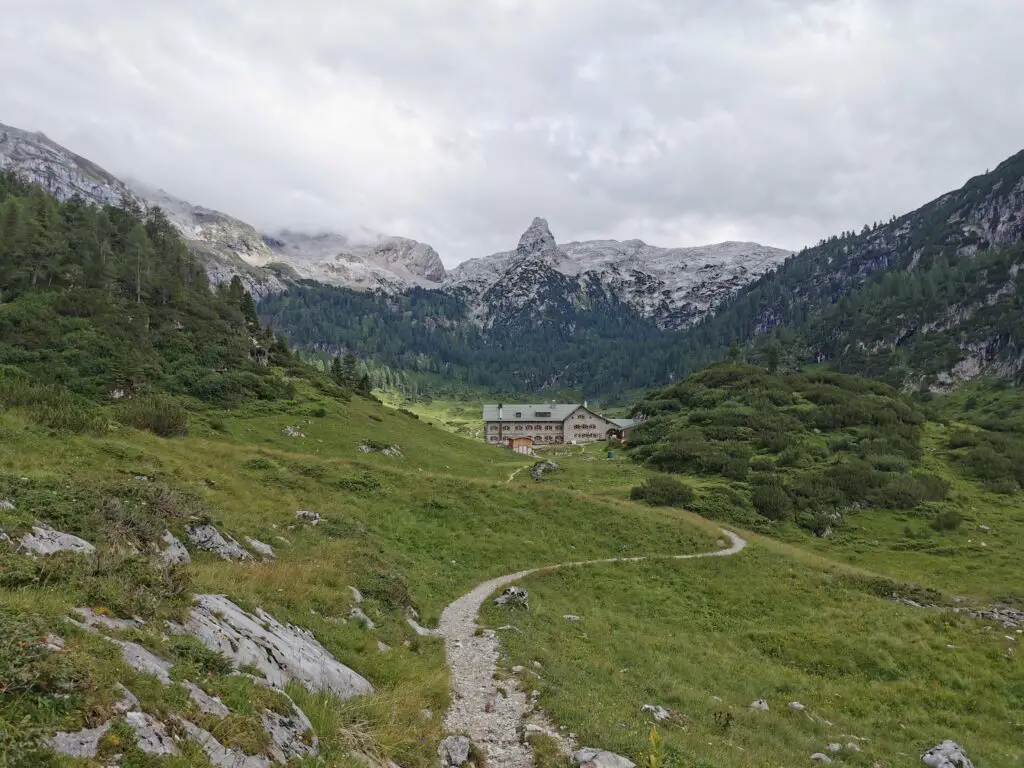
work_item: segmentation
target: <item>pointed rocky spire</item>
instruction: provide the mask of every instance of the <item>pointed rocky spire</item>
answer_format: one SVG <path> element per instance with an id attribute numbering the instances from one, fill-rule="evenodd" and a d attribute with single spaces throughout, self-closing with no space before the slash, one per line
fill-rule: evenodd
<path id="1" fill-rule="evenodd" d="M 536 216 L 530 226 L 521 236 L 516 250 L 517 256 L 521 258 L 550 254 L 557 248 L 555 240 L 545 219 Z"/>

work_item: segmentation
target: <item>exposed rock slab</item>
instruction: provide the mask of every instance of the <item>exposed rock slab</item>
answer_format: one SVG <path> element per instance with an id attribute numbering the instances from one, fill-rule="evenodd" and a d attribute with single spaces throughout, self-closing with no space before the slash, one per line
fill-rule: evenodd
<path id="1" fill-rule="evenodd" d="M 293 712 L 288 717 L 266 709 L 261 715 L 261 722 L 273 741 L 272 751 L 275 759 L 283 763 L 294 758 L 314 756 L 318 753 L 318 744 L 316 738 L 312 736 L 313 731 L 311 723 L 302 711 L 293 704 Z"/>
<path id="2" fill-rule="evenodd" d="M 214 526 L 210 524 L 198 524 L 189 526 L 186 531 L 189 538 L 199 549 L 212 552 L 227 560 L 247 560 L 252 559 L 252 555 L 247 551 L 235 540 L 231 537 L 223 534 Z"/>
<path id="3" fill-rule="evenodd" d="M 199 595 L 184 628 L 211 649 L 224 655 L 238 666 L 251 665 L 258 669 L 267 681 L 276 688 L 282 688 L 293 679 L 314 692 L 328 692 L 343 698 L 372 693 L 372 687 L 366 679 L 341 663 L 315 639 L 310 631 L 291 625 L 285 625 L 260 609 L 255 615 L 247 613 L 223 595 Z"/>
<path id="4" fill-rule="evenodd" d="M 154 755 L 174 755 L 179 754 L 178 749 L 163 723 L 142 712 L 130 711 L 125 716 L 126 722 L 134 731 L 138 748 L 144 753 Z"/>
<path id="5" fill-rule="evenodd" d="M 572 758 L 581 768 L 635 768 L 635 763 L 627 758 L 612 752 L 586 747 L 580 749 L 573 753 Z"/>
<path id="6" fill-rule="evenodd" d="M 264 756 L 251 756 L 222 745 L 213 735 L 189 721 L 176 717 L 178 721 L 191 739 L 199 744 L 215 768 L 270 768 L 273 764 L 270 759 Z"/>
<path id="7" fill-rule="evenodd" d="M 246 540 L 252 550 L 266 558 L 273 559 L 276 557 L 272 546 L 247 535 Z"/>
<path id="8" fill-rule="evenodd" d="M 92 758 L 96 756 L 98 749 L 98 743 L 111 727 L 112 723 L 108 722 L 98 727 L 90 729 L 85 729 L 75 732 L 59 732 L 50 738 L 50 746 L 55 752 L 72 757 L 83 758 Z"/>
<path id="9" fill-rule="evenodd" d="M 191 562 L 191 558 L 187 549 L 181 541 L 169 531 L 165 531 L 162 540 L 166 546 L 161 551 L 159 557 L 161 563 L 165 565 L 183 564 L 187 564 Z"/>
<path id="10" fill-rule="evenodd" d="M 38 555 L 48 555 L 63 551 L 68 551 L 83 554 L 90 554 L 95 552 L 95 547 L 90 543 L 79 537 L 66 533 L 58 531 L 46 525 L 35 525 L 31 532 L 22 538 L 19 550 Z"/>

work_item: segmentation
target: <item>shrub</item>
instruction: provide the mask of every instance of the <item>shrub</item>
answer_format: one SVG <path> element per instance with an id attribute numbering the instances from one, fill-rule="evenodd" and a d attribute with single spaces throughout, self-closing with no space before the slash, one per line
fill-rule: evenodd
<path id="1" fill-rule="evenodd" d="M 176 658 L 199 672 L 203 676 L 222 676 L 231 674 L 234 669 L 232 662 L 221 654 L 209 649 L 192 636 L 182 635 L 174 638 L 171 642 L 171 651 Z"/>
<path id="2" fill-rule="evenodd" d="M 955 508 L 947 508 L 942 510 L 931 520 L 930 525 L 935 531 L 953 531 L 959 528 L 963 520 L 962 515 Z"/>
<path id="3" fill-rule="evenodd" d="M 172 398 L 165 395 L 151 395 L 132 398 L 118 407 L 117 412 L 118 421 L 127 426 L 150 431 L 161 437 L 173 437 L 186 435 L 188 430 L 188 414 L 182 405 Z"/>
<path id="4" fill-rule="evenodd" d="M 777 479 L 773 477 L 755 486 L 752 496 L 752 503 L 759 514 L 771 520 L 780 520 L 786 518 L 792 510 L 792 500 L 787 491 Z"/>
<path id="5" fill-rule="evenodd" d="M 641 485 L 635 486 L 631 489 L 630 496 L 631 500 L 642 501 L 653 506 L 682 506 L 692 503 L 694 496 L 694 491 L 690 486 L 675 478 L 665 475 L 654 475 Z"/>
<path id="6" fill-rule="evenodd" d="M 315 418 L 322 418 L 326 417 L 327 413 L 326 409 L 323 407 L 318 407 L 312 411 L 311 415 Z"/>

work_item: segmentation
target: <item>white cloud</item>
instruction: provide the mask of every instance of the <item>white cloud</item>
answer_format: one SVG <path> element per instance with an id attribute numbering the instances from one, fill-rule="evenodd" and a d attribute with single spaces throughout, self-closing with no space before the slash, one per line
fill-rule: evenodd
<path id="1" fill-rule="evenodd" d="M 1024 6 L 1017 0 L 770 0 L 651 0 L 627 4 L 611 0 L 295 0 L 188 0 L 174 3 L 62 0 L 0 1 L 1 122 L 41 131 L 120 175 L 130 175 L 269 229 L 285 226 L 346 231 L 360 226 L 431 242 L 448 263 L 510 247 L 535 214 L 548 217 L 557 238 L 638 237 L 664 245 L 691 245 L 730 237 L 795 247 L 915 207 L 1020 149 L 1024 114 L 1023 51 L 1016 37 L 1024 22 Z"/>

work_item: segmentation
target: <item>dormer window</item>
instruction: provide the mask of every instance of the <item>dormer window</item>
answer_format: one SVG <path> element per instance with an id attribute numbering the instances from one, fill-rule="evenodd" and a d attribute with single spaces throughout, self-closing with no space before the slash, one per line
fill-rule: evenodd
<path id="1" fill-rule="evenodd" d="M 522 416 L 522 412 L 515 412 L 515 418 L 521 418 Z"/>
<path id="2" fill-rule="evenodd" d="M 534 413 L 536 418 L 551 418 L 551 411 L 538 411 Z"/>

